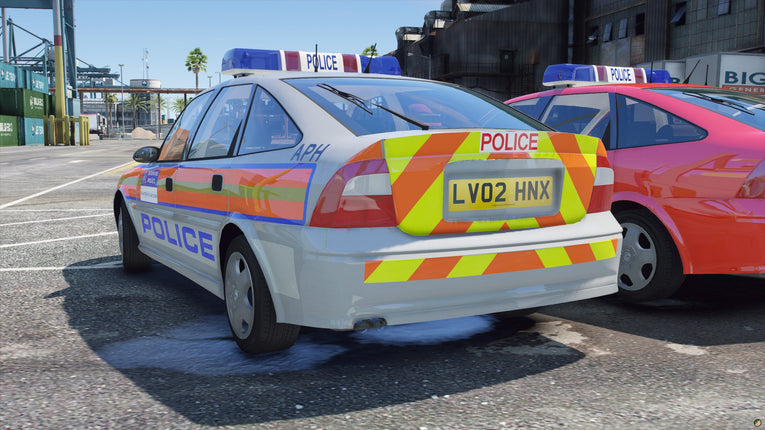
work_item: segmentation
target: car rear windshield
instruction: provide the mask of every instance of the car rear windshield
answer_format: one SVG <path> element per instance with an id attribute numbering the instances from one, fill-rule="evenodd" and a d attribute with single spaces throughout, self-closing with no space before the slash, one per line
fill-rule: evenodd
<path id="1" fill-rule="evenodd" d="M 705 88 L 659 88 L 652 91 L 667 95 L 701 107 L 725 116 L 761 130 L 765 131 L 765 98 L 730 90 Z"/>
<path id="2" fill-rule="evenodd" d="M 365 77 L 318 77 L 314 78 L 290 78 L 284 80 L 300 91 L 323 108 L 356 135 L 362 135 L 398 131 L 429 129 L 485 128 L 532 130 L 551 130 L 546 126 L 522 115 L 498 101 L 471 91 L 451 85 L 427 81 Z"/>

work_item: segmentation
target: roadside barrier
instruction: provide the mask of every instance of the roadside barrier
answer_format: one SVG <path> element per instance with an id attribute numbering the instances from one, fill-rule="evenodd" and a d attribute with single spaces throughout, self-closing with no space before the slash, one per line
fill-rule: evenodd
<path id="1" fill-rule="evenodd" d="M 45 146 L 54 146 L 60 143 L 66 145 L 75 145 L 75 136 L 79 135 L 78 141 L 79 145 L 90 145 L 89 128 L 89 121 L 88 117 L 84 116 L 77 117 L 65 116 L 61 118 L 57 118 L 53 115 L 49 115 L 45 123 Z M 79 125 L 79 133 L 77 129 Z"/>

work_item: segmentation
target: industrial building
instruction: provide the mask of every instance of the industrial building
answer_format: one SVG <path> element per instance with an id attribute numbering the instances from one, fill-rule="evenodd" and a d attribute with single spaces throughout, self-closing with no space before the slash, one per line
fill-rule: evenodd
<path id="1" fill-rule="evenodd" d="M 399 60 L 404 75 L 453 82 L 476 90 L 502 100 L 544 89 L 540 83 L 545 69 L 549 64 L 567 63 L 630 66 L 661 64 L 666 60 L 684 62 L 696 56 L 721 52 L 765 54 L 765 0 L 700 0 L 694 1 L 662 0 L 444 0 L 440 10 L 428 12 L 421 27 L 400 27 L 396 32 L 398 47 L 394 54 Z"/>

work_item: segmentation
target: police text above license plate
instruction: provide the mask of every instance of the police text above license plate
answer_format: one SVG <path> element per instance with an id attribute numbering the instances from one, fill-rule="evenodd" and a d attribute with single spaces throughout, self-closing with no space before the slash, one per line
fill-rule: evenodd
<path id="1" fill-rule="evenodd" d="M 536 177 L 497 178 L 463 179 L 448 180 L 448 211 L 466 211 L 547 206 L 552 204 L 553 188 L 553 176 L 538 176 Z"/>

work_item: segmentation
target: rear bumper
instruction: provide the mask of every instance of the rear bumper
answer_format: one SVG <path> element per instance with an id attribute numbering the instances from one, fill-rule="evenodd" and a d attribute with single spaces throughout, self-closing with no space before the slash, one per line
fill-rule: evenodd
<path id="1" fill-rule="evenodd" d="M 401 324 L 536 307 L 590 298 L 615 293 L 621 243 L 621 228 L 609 212 L 588 215 L 577 224 L 530 230 L 439 236 L 409 236 L 396 228 L 358 229 L 328 229 L 286 226 L 259 232 L 263 255 L 261 262 L 270 285 L 279 321 L 308 326 L 336 329 L 352 329 L 355 321 L 370 318 L 384 318 L 389 325 Z"/>

